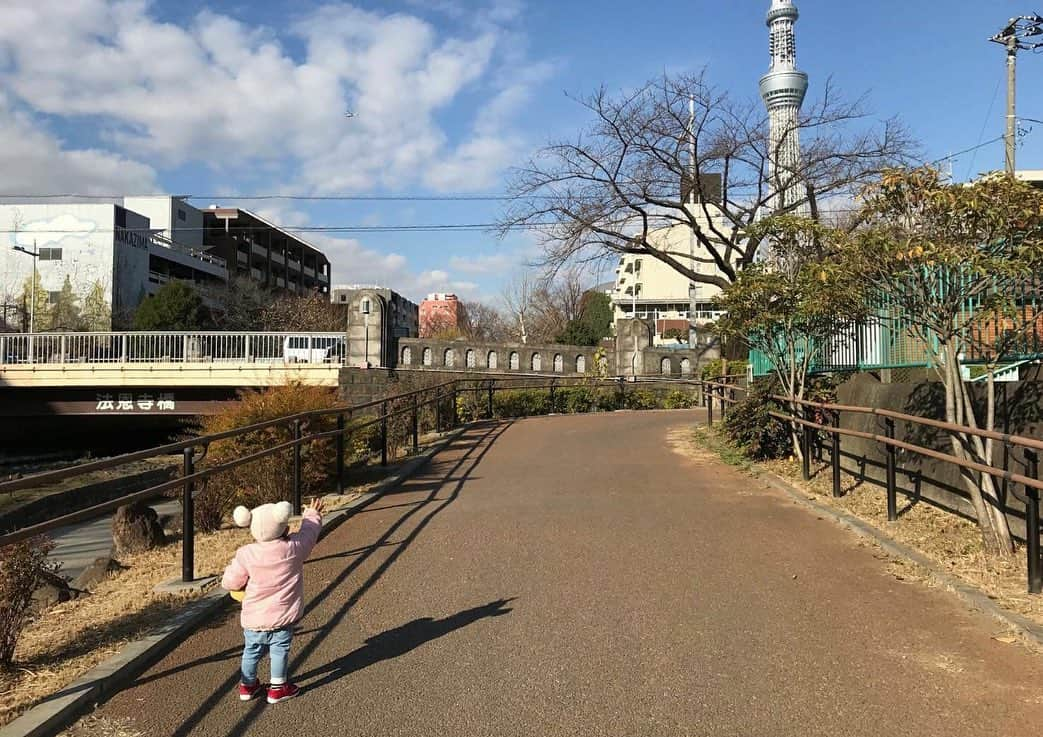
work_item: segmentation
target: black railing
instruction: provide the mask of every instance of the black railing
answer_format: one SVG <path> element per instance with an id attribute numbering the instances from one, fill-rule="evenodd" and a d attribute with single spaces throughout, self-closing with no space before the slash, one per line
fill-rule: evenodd
<path id="1" fill-rule="evenodd" d="M 195 579 L 195 501 L 198 491 L 210 478 L 279 453 L 292 452 L 291 501 L 296 515 L 301 513 L 303 488 L 303 447 L 320 439 L 333 438 L 336 445 L 335 482 L 338 493 L 344 490 L 346 437 L 375 424 L 379 426 L 380 464 L 387 467 L 393 439 L 391 421 L 407 416 L 403 437 L 414 455 L 419 451 L 421 433 L 426 430 L 452 429 L 460 425 L 458 407 L 460 398 L 467 394 L 484 395 L 486 418 L 494 418 L 494 393 L 521 390 L 548 390 L 553 407 L 556 391 L 566 387 L 584 386 L 600 390 L 609 387 L 625 393 L 629 387 L 643 388 L 650 384 L 658 384 L 660 389 L 699 386 L 696 381 L 667 379 L 641 383 L 575 377 L 547 380 L 506 375 L 512 378 L 458 379 L 363 403 L 308 411 L 171 443 L 106 459 L 41 473 L 0 483 L 0 493 L 21 491 L 81 477 L 87 474 L 119 468 L 130 463 L 156 457 L 179 454 L 182 458 L 182 476 L 140 491 L 1 535 L 0 547 L 100 516 L 127 504 L 154 499 L 164 494 L 179 492 L 182 509 L 182 580 L 189 582 Z M 250 434 L 276 428 L 285 429 L 292 438 L 226 461 L 203 465 L 211 445 L 219 441 L 241 438 Z M 335 418 L 334 429 L 310 432 L 309 427 L 315 420 Z M 430 407 L 431 423 L 425 423 L 425 409 Z M 362 418 L 361 423 L 348 421 Z"/>

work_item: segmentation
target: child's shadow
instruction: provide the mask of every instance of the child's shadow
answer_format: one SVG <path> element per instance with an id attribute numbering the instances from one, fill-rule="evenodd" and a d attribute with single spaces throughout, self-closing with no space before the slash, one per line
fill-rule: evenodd
<path id="1" fill-rule="evenodd" d="M 327 664 L 298 675 L 297 679 L 311 691 L 375 663 L 400 656 L 425 643 L 443 636 L 483 618 L 500 616 L 512 612 L 511 608 L 506 607 L 515 597 L 491 602 L 487 604 L 459 612 L 446 618 L 437 620 L 427 617 L 414 620 L 406 624 L 386 631 L 367 639 L 365 645 Z M 316 677 L 316 681 L 304 684 L 307 680 Z"/>

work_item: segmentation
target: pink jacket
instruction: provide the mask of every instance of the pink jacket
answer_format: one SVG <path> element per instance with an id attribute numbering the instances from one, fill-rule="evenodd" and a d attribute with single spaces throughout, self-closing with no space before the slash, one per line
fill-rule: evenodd
<path id="1" fill-rule="evenodd" d="M 321 529 L 321 516 L 313 510 L 305 509 L 299 532 L 277 540 L 251 543 L 238 549 L 233 560 L 225 569 L 221 585 L 226 590 L 246 590 L 242 605 L 241 624 L 244 629 L 264 631 L 276 630 L 292 625 L 301 617 L 303 597 L 303 566 L 316 543 Z"/>

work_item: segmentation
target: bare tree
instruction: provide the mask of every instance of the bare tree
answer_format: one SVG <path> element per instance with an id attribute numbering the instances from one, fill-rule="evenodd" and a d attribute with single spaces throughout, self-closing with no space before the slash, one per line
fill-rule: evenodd
<path id="1" fill-rule="evenodd" d="M 465 318 L 462 330 L 463 334 L 467 339 L 482 342 L 501 342 L 507 340 L 509 332 L 507 321 L 502 313 L 494 307 L 478 301 L 469 301 L 464 303 L 464 314 Z"/>
<path id="2" fill-rule="evenodd" d="M 747 236 L 747 230 L 758 219 L 776 209 L 774 191 L 788 192 L 782 212 L 793 212 L 807 204 L 816 220 L 821 202 L 842 200 L 890 166 L 909 162 L 917 149 L 904 128 L 894 119 L 870 126 L 861 101 L 850 103 L 838 99 L 828 81 L 820 99 L 808 107 L 798 124 L 803 156 L 798 167 L 774 166 L 780 157 L 771 147 L 767 115 L 760 101 L 739 100 L 707 83 L 704 74 L 663 76 L 626 95 L 612 96 L 603 88 L 579 102 L 594 116 L 591 126 L 573 141 L 555 143 L 540 151 L 527 166 L 516 171 L 510 190 L 515 197 L 500 222 L 502 232 L 518 226 L 535 227 L 542 235 L 545 265 L 554 268 L 619 254 L 642 254 L 659 259 L 694 282 L 727 288 L 743 265 L 752 261 L 762 241 Z M 695 238 L 695 263 L 690 262 L 689 248 L 678 249 L 652 234 L 670 225 L 690 228 Z M 700 262 L 715 267 L 700 270 Z"/>
<path id="3" fill-rule="evenodd" d="M 510 331 L 512 338 L 516 337 L 523 343 L 528 343 L 528 326 L 532 311 L 532 297 L 534 290 L 533 282 L 528 273 L 522 272 L 515 275 L 505 283 L 501 296 L 507 310 L 510 314 L 512 323 L 515 323 L 515 328 Z"/>

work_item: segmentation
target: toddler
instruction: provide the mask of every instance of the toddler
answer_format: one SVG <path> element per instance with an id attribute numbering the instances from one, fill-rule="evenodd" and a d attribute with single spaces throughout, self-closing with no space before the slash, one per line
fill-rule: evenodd
<path id="1" fill-rule="evenodd" d="M 241 527 L 249 527 L 255 542 L 239 548 L 224 572 L 221 586 L 230 591 L 243 591 L 241 622 L 245 643 L 242 657 L 239 696 L 242 701 L 249 701 L 261 695 L 263 688 L 257 674 L 259 659 L 269 651 L 271 680 L 267 693 L 267 703 L 275 704 L 298 695 L 300 688 L 287 679 L 288 658 L 294 625 L 302 616 L 303 596 L 303 565 L 317 541 L 322 522 L 323 500 L 317 497 L 304 511 L 300 531 L 292 535 L 288 534 L 288 522 L 293 509 L 287 501 L 262 505 L 251 511 L 241 506 L 233 511 L 234 522 Z"/>

